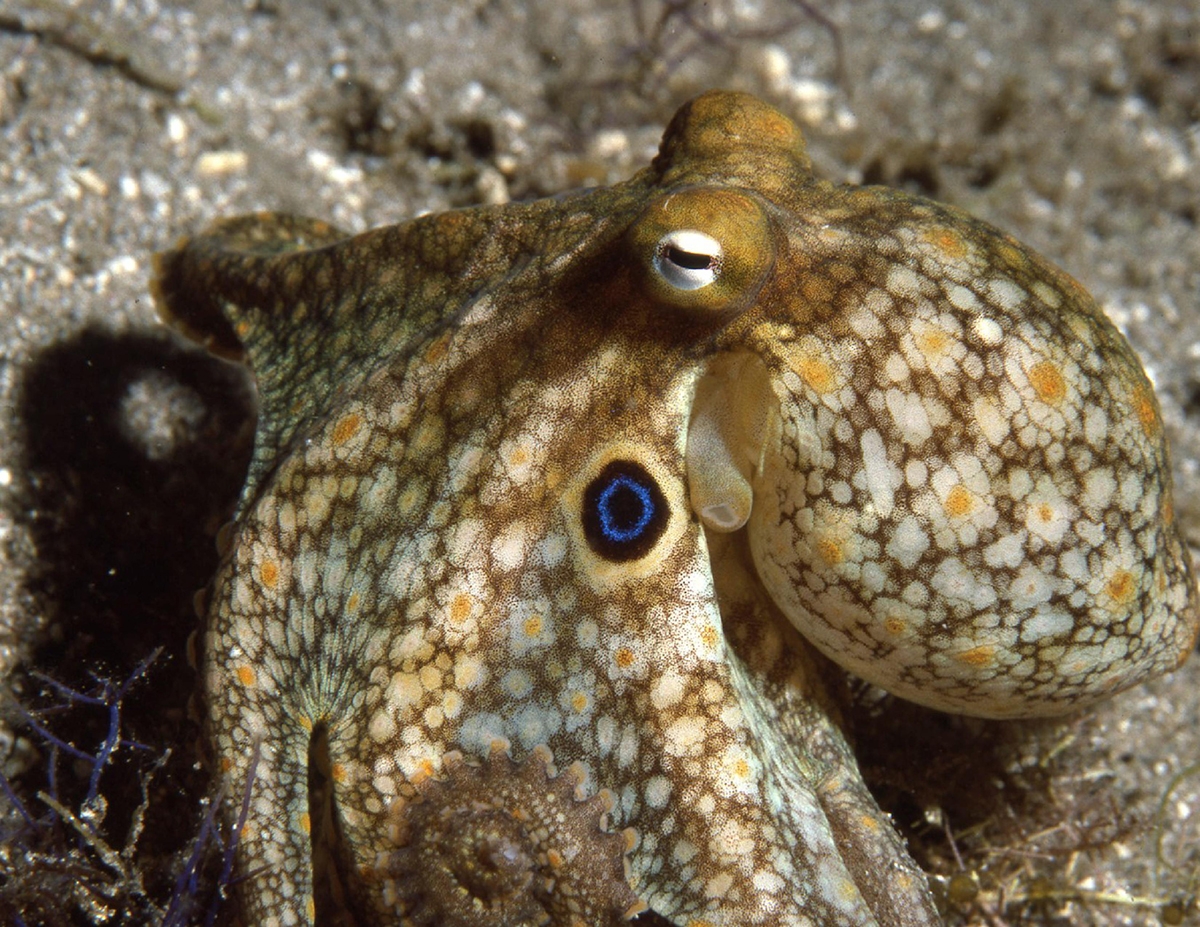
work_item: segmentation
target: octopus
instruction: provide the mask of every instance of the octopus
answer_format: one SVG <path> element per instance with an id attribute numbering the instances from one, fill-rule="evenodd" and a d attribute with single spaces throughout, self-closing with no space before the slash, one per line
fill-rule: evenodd
<path id="1" fill-rule="evenodd" d="M 951 713 L 1002 719 L 1067 714 L 1180 664 L 1196 644 L 1200 615 L 1190 561 L 1173 514 L 1166 442 L 1156 395 L 1129 345 L 1075 280 L 1002 232 L 955 209 L 888 188 L 839 186 L 814 177 L 799 128 L 780 112 L 747 94 L 709 91 L 676 113 L 651 164 L 625 183 L 537 201 L 448 211 L 350 237 L 321 221 L 269 213 L 223 220 L 158 257 L 153 290 L 162 318 L 218 355 L 250 365 L 261 405 L 249 475 L 207 598 L 197 651 L 208 744 L 239 832 L 237 902 L 244 925 L 313 925 L 314 867 L 329 856 L 347 909 L 363 923 L 394 925 L 618 924 L 650 909 L 673 925 L 928 925 L 940 923 L 924 875 L 862 781 L 830 681 L 842 668 L 900 697 Z M 323 774 L 328 801 L 317 803 L 310 766 Z"/>

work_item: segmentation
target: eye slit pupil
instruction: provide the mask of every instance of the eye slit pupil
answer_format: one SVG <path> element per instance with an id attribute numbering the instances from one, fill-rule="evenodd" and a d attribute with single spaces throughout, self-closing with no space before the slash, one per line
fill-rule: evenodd
<path id="1" fill-rule="evenodd" d="M 651 258 L 652 266 L 658 277 L 676 290 L 684 292 L 702 289 L 715 283 L 721 276 L 724 259 L 724 252 L 720 243 L 710 235 L 696 229 L 676 229 L 662 236 L 659 240 Z"/>
<path id="2" fill-rule="evenodd" d="M 665 250 L 665 258 L 683 269 L 694 270 L 715 269 L 716 260 L 714 255 L 698 252 L 687 251 L 674 245 L 668 245 Z"/>

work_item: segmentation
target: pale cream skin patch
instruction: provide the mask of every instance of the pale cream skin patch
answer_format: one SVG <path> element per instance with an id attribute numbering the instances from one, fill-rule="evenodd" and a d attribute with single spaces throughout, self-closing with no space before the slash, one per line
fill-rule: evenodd
<path id="1" fill-rule="evenodd" d="M 677 925 L 936 925 L 923 876 L 864 787 L 807 645 L 896 694 L 948 711 L 1000 718 L 1066 713 L 1177 665 L 1195 644 L 1198 613 L 1188 558 L 1173 521 L 1165 443 L 1152 390 L 1127 344 L 1075 281 L 993 228 L 946 207 L 883 188 L 840 188 L 813 178 L 798 129 L 781 114 L 747 95 L 714 92 L 693 100 L 672 120 L 655 163 L 624 184 L 553 200 L 451 212 L 348 238 L 323 223 L 269 214 L 225 221 L 159 258 L 155 294 L 164 317 L 217 353 L 251 364 L 263 399 L 255 455 L 229 547 L 212 587 L 200 661 L 209 736 L 230 796 L 254 783 L 238 854 L 240 918 L 249 926 L 313 923 L 309 744 L 324 738 L 349 903 L 375 924 L 614 923 L 649 906 Z"/>

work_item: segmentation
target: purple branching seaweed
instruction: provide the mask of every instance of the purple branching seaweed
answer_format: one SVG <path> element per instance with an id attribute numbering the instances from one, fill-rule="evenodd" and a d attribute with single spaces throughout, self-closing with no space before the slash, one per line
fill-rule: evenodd
<path id="1" fill-rule="evenodd" d="M 174 890 L 161 922 L 161 927 L 181 927 L 198 922 L 197 899 L 202 890 L 205 864 L 215 852 L 219 852 L 220 870 L 216 877 L 216 885 L 204 917 L 205 927 L 213 927 L 230 890 L 238 880 L 233 877 L 233 870 L 238 844 L 250 808 L 250 798 L 259 759 L 260 747 L 257 741 L 253 748 L 249 771 L 236 822 L 228 834 L 224 834 L 219 819 L 227 797 L 224 785 L 211 800 L 189 854 L 176 879 Z"/>

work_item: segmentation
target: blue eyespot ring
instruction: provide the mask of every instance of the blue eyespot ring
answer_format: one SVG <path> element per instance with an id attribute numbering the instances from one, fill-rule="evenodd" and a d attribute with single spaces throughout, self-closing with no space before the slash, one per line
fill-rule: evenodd
<path id="1" fill-rule="evenodd" d="M 643 466 L 633 461 L 619 460 L 608 463 L 588 485 L 584 493 L 582 519 L 585 538 L 596 553 L 612 561 L 627 561 L 639 558 L 648 553 L 665 530 L 670 509 L 658 485 Z"/>

